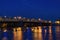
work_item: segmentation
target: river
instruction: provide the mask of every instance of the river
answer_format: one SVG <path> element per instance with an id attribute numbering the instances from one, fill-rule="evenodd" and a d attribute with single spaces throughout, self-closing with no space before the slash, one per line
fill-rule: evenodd
<path id="1" fill-rule="evenodd" d="M 9 28 L 4 28 L 1 30 L 0 28 L 0 40 L 60 40 L 60 26 L 40 26 L 36 27 L 26 27 L 24 28 L 20 27 L 16 28 L 12 28 L 8 29 Z"/>

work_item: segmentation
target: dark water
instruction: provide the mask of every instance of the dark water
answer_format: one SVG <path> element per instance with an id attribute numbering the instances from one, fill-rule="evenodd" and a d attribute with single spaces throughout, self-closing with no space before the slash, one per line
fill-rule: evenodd
<path id="1" fill-rule="evenodd" d="M 37 27 L 30 27 L 32 28 L 28 27 L 24 28 L 18 27 L 20 28 L 16 28 L 10 29 L 12 28 L 8 29 L 4 28 L 1 30 L 0 28 L 0 40 L 60 40 L 60 26 L 39 26 Z"/>

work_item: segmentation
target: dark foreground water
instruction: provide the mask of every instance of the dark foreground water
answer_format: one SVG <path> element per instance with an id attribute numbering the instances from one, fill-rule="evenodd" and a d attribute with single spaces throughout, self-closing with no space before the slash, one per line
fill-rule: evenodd
<path id="1" fill-rule="evenodd" d="M 24 28 L 18 27 L 20 28 L 15 28 L 12 29 L 10 28 L 11 29 L 7 28 L 9 29 L 4 28 L 1 30 L 0 28 L 0 40 L 60 40 L 60 26 L 50 26 L 46 27 L 48 26 L 42 26 L 44 27 L 40 26 L 39 26 L 37 27 L 30 27 L 32 28 L 28 27 Z M 48 27 L 49 27 L 49 28 L 48 29 Z"/>

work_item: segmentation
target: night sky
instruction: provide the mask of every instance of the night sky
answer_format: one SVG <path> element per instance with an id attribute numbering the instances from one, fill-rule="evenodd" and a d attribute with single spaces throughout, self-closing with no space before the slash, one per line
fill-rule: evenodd
<path id="1" fill-rule="evenodd" d="M 40 17 L 42 19 L 50 20 L 54 20 L 60 18 L 60 1 L 58 0 L 0 0 L 0 16 L 6 16 L 4 15 L 9 16 L 21 16 L 29 18 L 39 18 Z"/>

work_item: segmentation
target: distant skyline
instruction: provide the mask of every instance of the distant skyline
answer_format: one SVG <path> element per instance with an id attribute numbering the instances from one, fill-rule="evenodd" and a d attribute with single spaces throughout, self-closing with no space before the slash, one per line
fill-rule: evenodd
<path id="1" fill-rule="evenodd" d="M 21 16 L 29 18 L 39 18 L 40 17 L 42 19 L 50 20 L 54 20 L 60 18 L 60 0 L 0 0 L 0 16 L 6 16 L 4 15 L 9 16 Z"/>

